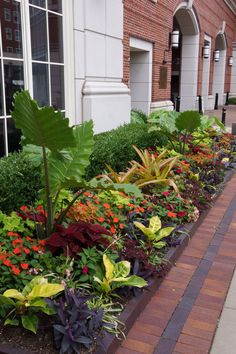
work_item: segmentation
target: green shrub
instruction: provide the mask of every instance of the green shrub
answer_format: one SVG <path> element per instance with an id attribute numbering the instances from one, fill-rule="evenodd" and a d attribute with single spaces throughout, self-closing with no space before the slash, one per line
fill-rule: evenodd
<path id="1" fill-rule="evenodd" d="M 236 103 L 236 97 L 230 97 L 228 100 L 228 104 L 230 104 L 235 105 Z"/>
<path id="2" fill-rule="evenodd" d="M 4 213 L 8 213 L 14 210 L 23 205 L 28 204 L 28 205 L 35 200 L 38 196 L 38 192 L 41 187 L 40 176 L 40 170 L 34 167 L 31 161 L 26 157 L 23 152 L 10 154 L 8 157 L 4 157 L 0 159 L 0 208 Z"/>
<path id="3" fill-rule="evenodd" d="M 89 179 L 101 173 L 106 168 L 105 163 L 109 164 L 116 172 L 125 170 L 131 160 L 136 159 L 136 161 L 138 157 L 132 145 L 134 145 L 141 149 L 144 149 L 153 146 L 162 146 L 166 144 L 167 140 L 163 135 L 157 132 L 148 133 L 148 128 L 146 124 L 134 124 L 125 124 L 113 130 L 95 135 L 95 142 L 94 151 L 90 159 L 90 166 L 88 167 L 86 177 Z"/>

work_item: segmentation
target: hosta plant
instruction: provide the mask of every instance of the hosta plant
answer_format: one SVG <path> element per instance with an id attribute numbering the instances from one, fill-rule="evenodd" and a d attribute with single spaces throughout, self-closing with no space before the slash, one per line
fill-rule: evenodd
<path id="1" fill-rule="evenodd" d="M 63 285 L 59 284 L 50 284 L 46 278 L 38 276 L 34 278 L 31 282 L 27 284 L 21 292 L 16 289 L 9 289 L 4 292 L 0 297 L 0 302 L 1 306 L 6 307 L 10 310 L 5 317 L 4 325 L 13 325 L 17 326 L 21 323 L 24 328 L 35 333 L 37 332 L 38 324 L 38 318 L 37 313 L 41 312 L 51 316 L 55 312 L 48 305 L 45 299 L 53 296 L 59 293 L 64 290 Z"/>
<path id="2" fill-rule="evenodd" d="M 94 282 L 99 284 L 98 289 L 99 292 L 103 292 L 107 294 L 111 293 L 111 292 L 120 287 L 127 286 L 131 286 L 141 288 L 147 285 L 147 282 L 143 278 L 133 275 L 129 277 L 131 267 L 130 262 L 126 261 L 121 261 L 116 263 L 111 261 L 111 260 L 105 253 L 103 256 L 103 263 L 105 272 L 102 278 L 97 277 L 99 276 L 94 276 Z"/>
<path id="3" fill-rule="evenodd" d="M 154 247 L 159 249 L 165 247 L 166 243 L 166 242 L 160 240 L 170 235 L 174 229 L 174 227 L 170 227 L 162 228 L 161 219 L 157 216 L 155 216 L 150 219 L 149 223 L 149 227 L 145 227 L 142 223 L 136 221 L 135 220 L 134 225 L 142 231 L 146 238 L 148 242 L 151 242 L 154 246 Z"/>

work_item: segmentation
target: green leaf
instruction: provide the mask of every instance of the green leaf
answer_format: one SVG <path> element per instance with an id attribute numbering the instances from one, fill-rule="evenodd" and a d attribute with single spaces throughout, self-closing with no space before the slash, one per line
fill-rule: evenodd
<path id="1" fill-rule="evenodd" d="M 161 226 L 161 221 L 159 217 L 157 216 L 155 216 L 151 218 L 149 223 L 149 227 L 152 232 L 155 233 L 159 230 L 160 230 Z"/>
<path id="2" fill-rule="evenodd" d="M 31 292 L 34 287 L 35 286 L 41 284 L 47 284 L 48 282 L 49 281 L 45 278 L 41 276 L 37 276 L 33 278 L 24 288 L 22 292 L 23 295 L 26 296 Z"/>
<path id="3" fill-rule="evenodd" d="M 93 136 L 93 121 L 87 121 L 81 125 L 74 128 L 73 132 L 76 143 L 76 147 L 64 149 L 59 153 L 54 153 L 49 156 L 49 173 L 50 185 L 53 193 L 54 193 L 63 188 L 74 187 L 83 182 L 83 177 L 86 169 L 90 162 L 89 158 L 93 150 L 94 143 Z"/>
<path id="4" fill-rule="evenodd" d="M 94 178 L 88 182 L 83 182 L 85 183 L 81 186 L 89 189 L 100 190 L 113 190 L 123 192 L 128 195 L 132 195 L 136 197 L 137 198 L 141 198 L 143 195 L 141 191 L 136 185 L 132 184 L 122 184 L 107 182 L 107 180 L 102 179 L 98 180 Z"/>
<path id="5" fill-rule="evenodd" d="M 0 304 L 1 306 L 5 304 L 6 305 L 8 305 L 15 306 L 15 302 L 11 299 L 7 297 L 3 296 L 5 295 L 0 295 Z"/>
<path id="6" fill-rule="evenodd" d="M 47 306 L 47 304 L 44 299 L 38 298 L 33 298 L 32 300 L 27 303 L 26 302 L 26 306 L 31 307 L 43 307 Z"/>
<path id="7" fill-rule="evenodd" d="M 38 326 L 38 320 L 37 316 L 33 314 L 28 314 L 30 315 L 22 315 L 21 318 L 22 324 L 24 328 L 30 331 L 31 331 L 36 334 Z"/>
<path id="8" fill-rule="evenodd" d="M 25 301 L 25 298 L 18 290 L 14 289 L 10 289 L 6 290 L 3 294 L 3 296 L 4 296 L 8 298 L 13 298 L 18 300 L 22 302 Z"/>
<path id="9" fill-rule="evenodd" d="M 29 91 L 23 91 L 15 94 L 14 109 L 12 113 L 16 128 L 21 129 L 25 139 L 24 144 L 31 144 L 43 147 L 48 148 L 52 151 L 57 151 L 69 146 L 75 146 L 75 140 L 72 129 L 69 125 L 69 120 L 64 118 L 60 111 L 56 112 L 52 107 L 47 107 L 39 108 L 36 102 L 30 96 Z"/>
<path id="10" fill-rule="evenodd" d="M 155 248 L 160 249 L 166 246 L 166 242 L 162 241 L 157 242 L 156 243 L 154 242 L 153 244 Z"/>
<path id="11" fill-rule="evenodd" d="M 4 325 L 8 325 L 17 326 L 19 325 L 19 320 L 17 319 L 9 319 L 9 318 L 5 320 Z"/>
<path id="12" fill-rule="evenodd" d="M 136 222 L 135 220 L 134 224 L 136 227 L 140 229 L 147 238 L 149 240 L 153 240 L 155 237 L 155 233 L 152 232 L 151 229 L 147 228 L 142 224 L 140 222 Z"/>
<path id="13" fill-rule="evenodd" d="M 143 287 L 147 285 L 147 283 L 143 278 L 136 276 L 131 276 L 126 278 L 121 281 L 115 282 L 115 280 L 114 279 L 115 284 L 113 284 L 112 288 L 114 289 L 123 286 L 128 286 L 139 287 L 139 288 Z"/>
<path id="14" fill-rule="evenodd" d="M 121 261 L 115 264 L 115 266 L 114 278 L 117 277 L 126 277 L 128 276 L 130 272 L 131 266 L 130 262 L 126 261 Z"/>
<path id="15" fill-rule="evenodd" d="M 200 114 L 196 111 L 186 111 L 179 114 L 179 115 L 176 119 L 175 124 L 178 130 L 181 131 L 186 131 L 187 133 L 191 133 L 199 127 L 200 127 L 201 123 Z"/>
<path id="16" fill-rule="evenodd" d="M 41 285 L 36 285 L 29 294 L 28 296 L 27 294 L 27 299 L 30 300 L 34 298 L 43 297 L 50 297 L 57 294 L 62 291 L 64 290 L 64 289 L 63 285 L 59 284 L 39 284 Z"/>

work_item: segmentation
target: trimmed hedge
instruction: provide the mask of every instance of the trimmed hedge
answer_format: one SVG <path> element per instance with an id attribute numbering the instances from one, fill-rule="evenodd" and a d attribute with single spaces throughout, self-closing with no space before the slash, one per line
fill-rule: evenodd
<path id="1" fill-rule="evenodd" d="M 7 157 L 0 158 L 0 209 L 5 213 L 10 213 L 18 208 L 23 205 L 30 205 L 38 196 L 38 192 L 40 188 L 42 188 L 40 177 L 40 172 L 39 168 L 36 168 L 25 154 L 21 152 L 11 154 Z"/>
<path id="2" fill-rule="evenodd" d="M 236 103 L 236 97 L 230 97 L 228 100 L 228 104 L 230 104 L 235 105 Z"/>
<path id="3" fill-rule="evenodd" d="M 129 124 L 125 124 L 113 130 L 95 135 L 95 144 L 94 151 L 90 159 L 90 165 L 87 170 L 85 178 L 90 179 L 103 172 L 106 167 L 105 163 L 109 164 L 117 172 L 125 170 L 128 166 L 130 161 L 139 158 L 131 145 L 135 145 L 139 148 L 144 149 L 153 146 L 164 146 L 167 142 L 166 137 L 157 132 L 148 133 L 148 128 L 146 124 L 135 124 L 131 123 Z"/>

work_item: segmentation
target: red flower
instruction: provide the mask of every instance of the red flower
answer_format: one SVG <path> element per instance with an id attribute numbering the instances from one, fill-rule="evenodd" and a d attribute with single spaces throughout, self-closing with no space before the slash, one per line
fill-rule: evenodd
<path id="1" fill-rule="evenodd" d="M 17 247 L 13 250 L 14 255 L 15 253 L 16 255 L 21 253 L 21 249 Z"/>
<path id="2" fill-rule="evenodd" d="M 41 246 L 45 246 L 46 244 L 46 240 L 39 240 L 38 242 Z"/>
<path id="3" fill-rule="evenodd" d="M 16 275 L 18 275 L 20 273 L 20 269 L 16 267 L 13 265 L 12 268 L 13 273 Z"/>
<path id="4" fill-rule="evenodd" d="M 15 233 L 16 232 L 9 231 L 8 234 L 8 236 L 19 237 L 19 234 Z"/>
<path id="5" fill-rule="evenodd" d="M 180 217 L 180 218 L 184 217 L 187 213 L 186 211 L 181 211 L 177 213 L 178 217 Z"/>
<path id="6" fill-rule="evenodd" d="M 7 259 L 2 263 L 7 266 L 11 266 L 11 261 L 8 259 Z"/>
<path id="7" fill-rule="evenodd" d="M 168 217 L 172 218 L 176 218 L 177 214 L 170 211 L 169 211 L 167 215 Z"/>
<path id="8" fill-rule="evenodd" d="M 31 248 L 35 251 L 39 251 L 40 249 L 40 247 L 36 245 L 35 245 Z"/>
<path id="9" fill-rule="evenodd" d="M 28 270 L 28 265 L 29 267 L 28 263 L 21 263 L 20 265 L 22 269 L 26 270 L 27 268 Z"/>
<path id="10" fill-rule="evenodd" d="M 100 222 L 104 222 L 106 220 L 102 217 L 99 217 L 97 220 Z"/>
<path id="11" fill-rule="evenodd" d="M 120 222 L 119 227 L 120 229 L 124 229 L 124 225 L 121 223 Z"/>
<path id="12" fill-rule="evenodd" d="M 103 205 L 106 209 L 110 209 L 110 205 L 108 203 L 104 203 Z"/>
<path id="13" fill-rule="evenodd" d="M 170 192 L 166 192 L 168 191 L 164 192 L 163 191 L 162 195 L 166 196 L 166 197 L 170 195 Z"/>
<path id="14" fill-rule="evenodd" d="M 32 241 L 32 238 L 28 236 L 26 236 L 26 240 L 28 241 Z"/>
<path id="15" fill-rule="evenodd" d="M 44 211 L 44 207 L 42 205 L 38 205 L 36 208 L 37 211 Z"/>
<path id="16" fill-rule="evenodd" d="M 183 171 L 179 168 L 177 169 L 176 170 L 175 172 L 178 174 L 181 174 Z"/>
<path id="17" fill-rule="evenodd" d="M 27 212 L 28 208 L 28 207 L 24 205 L 20 207 L 20 210 L 24 212 Z"/>
<path id="18" fill-rule="evenodd" d="M 89 270 L 87 266 L 85 264 L 82 269 L 82 273 L 84 274 L 88 274 Z"/>
<path id="19" fill-rule="evenodd" d="M 25 254 L 29 254 L 30 252 L 31 251 L 27 248 L 23 248 L 23 250 Z"/>
<path id="20" fill-rule="evenodd" d="M 113 220 L 114 223 L 118 223 L 119 222 L 119 218 L 115 217 Z"/>
<path id="21" fill-rule="evenodd" d="M 22 239 L 16 239 L 12 242 L 13 246 L 17 246 L 15 245 L 20 244 L 22 243 Z"/>
<path id="22" fill-rule="evenodd" d="M 111 212 L 108 214 L 112 217 L 115 215 L 113 214 L 115 213 Z"/>

